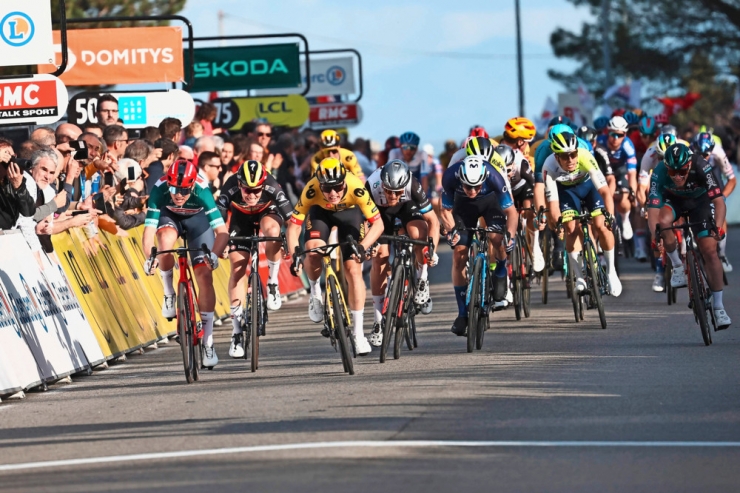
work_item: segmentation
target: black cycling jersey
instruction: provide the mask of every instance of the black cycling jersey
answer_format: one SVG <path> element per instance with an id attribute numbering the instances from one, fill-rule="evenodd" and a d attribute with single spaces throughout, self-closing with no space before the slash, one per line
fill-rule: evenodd
<path id="1" fill-rule="evenodd" d="M 275 179 L 270 175 L 266 178 L 261 196 L 256 205 L 252 206 L 247 206 L 244 201 L 239 187 L 236 175 L 230 177 L 222 187 L 220 196 L 217 201 L 217 205 L 223 217 L 226 218 L 228 211 L 248 215 L 253 215 L 262 213 L 272 205 L 276 205 L 279 213 L 284 220 L 290 217 L 293 207 L 282 189 Z"/>

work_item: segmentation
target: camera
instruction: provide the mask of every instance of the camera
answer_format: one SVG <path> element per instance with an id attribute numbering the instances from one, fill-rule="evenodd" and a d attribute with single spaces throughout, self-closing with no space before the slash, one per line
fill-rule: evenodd
<path id="1" fill-rule="evenodd" d="M 27 159 L 19 158 L 16 156 L 12 156 L 9 163 L 15 163 L 19 167 L 22 172 L 26 172 L 30 171 L 31 167 L 31 161 Z M 7 167 L 7 163 L 5 166 Z"/>
<path id="2" fill-rule="evenodd" d="M 72 149 L 75 149 L 74 158 L 77 161 L 89 159 L 88 149 L 85 141 L 70 141 L 69 144 Z"/>

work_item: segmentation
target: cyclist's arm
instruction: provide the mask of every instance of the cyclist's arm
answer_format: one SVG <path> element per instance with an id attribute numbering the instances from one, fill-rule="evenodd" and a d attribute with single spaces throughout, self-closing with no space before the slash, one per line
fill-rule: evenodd
<path id="1" fill-rule="evenodd" d="M 714 159 L 718 161 L 721 165 L 722 174 L 724 175 L 727 180 L 723 190 L 723 194 L 726 198 L 733 192 L 736 186 L 736 178 L 731 164 L 723 148 L 719 145 L 715 145 L 714 152 L 713 150 Z"/>
<path id="2" fill-rule="evenodd" d="M 222 191 L 217 200 L 216 204 L 223 219 L 227 220 L 232 200 L 236 193 L 240 193 L 237 186 L 236 175 L 232 175 L 225 183 L 221 190 Z"/>
<path id="3" fill-rule="evenodd" d="M 523 158 L 520 164 L 520 174 L 521 178 L 525 180 L 530 186 L 534 186 L 535 182 L 534 176 L 529 160 Z"/>
<path id="4" fill-rule="evenodd" d="M 345 168 L 361 181 L 363 182 L 365 181 L 365 177 L 361 167 L 355 155 L 352 151 L 345 150 L 344 156 L 341 156 L 344 164 Z"/>
<path id="5" fill-rule="evenodd" d="M 454 204 L 454 195 L 458 185 L 456 174 L 460 164 L 456 163 L 451 165 L 450 165 L 443 175 L 442 182 L 442 203 L 441 216 L 442 224 L 448 232 L 455 227 L 455 223 L 452 211 Z"/>
<path id="6" fill-rule="evenodd" d="M 435 249 L 437 248 L 439 239 L 439 221 L 428 198 L 421 185 L 416 179 L 412 177 L 411 192 L 411 199 L 417 206 L 422 214 L 424 219 L 428 226 L 428 235 L 433 238 Z"/>
<path id="7" fill-rule="evenodd" d="M 299 243 L 299 238 L 305 217 L 312 204 L 310 199 L 318 193 L 315 189 L 317 182 L 316 178 L 312 178 L 303 190 L 301 196 L 295 205 L 286 228 L 286 238 L 288 245 L 288 253 L 293 254 Z"/>
<path id="8" fill-rule="evenodd" d="M 269 193 L 277 207 L 280 215 L 285 221 L 290 218 L 293 207 L 279 183 L 270 175 L 267 178 L 264 191 Z"/>
<path id="9" fill-rule="evenodd" d="M 585 161 L 584 165 L 587 169 L 592 182 L 604 201 L 606 209 L 610 214 L 614 214 L 613 196 L 608 186 L 607 181 L 599 167 L 594 157 L 589 153 L 587 156 L 584 152 L 583 157 Z"/>

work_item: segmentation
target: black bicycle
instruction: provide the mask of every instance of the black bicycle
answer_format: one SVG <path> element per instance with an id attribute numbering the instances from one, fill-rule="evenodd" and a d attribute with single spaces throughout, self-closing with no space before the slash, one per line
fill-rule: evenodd
<path id="1" fill-rule="evenodd" d="M 526 228 L 522 219 L 522 213 L 529 211 L 535 211 L 534 207 L 518 210 L 519 216 L 515 247 L 511 254 L 513 295 L 513 302 L 516 320 L 521 320 L 523 314 L 525 318 L 529 318 L 530 314 L 531 290 L 531 284 L 534 277 L 533 261 L 531 252 L 529 248 L 527 239 Z"/>
<path id="2" fill-rule="evenodd" d="M 229 241 L 233 244 L 244 244 L 248 245 L 250 268 L 248 283 L 249 287 L 246 298 L 246 315 L 242 320 L 242 344 L 244 351 L 244 359 L 251 359 L 251 371 L 255 372 L 259 366 L 259 338 L 265 335 L 265 329 L 268 318 L 267 304 L 263 284 L 259 274 L 259 243 L 273 241 L 282 243 L 284 251 L 288 252 L 285 235 L 279 237 L 250 236 L 248 237 L 232 236 Z"/>
<path id="3" fill-rule="evenodd" d="M 542 271 L 536 274 L 536 276 L 540 283 L 541 289 L 541 298 L 543 304 L 547 304 L 548 300 L 549 286 L 549 278 L 553 272 L 553 257 L 554 244 L 553 233 L 549 226 L 550 225 L 546 225 L 539 235 L 540 243 L 540 247 L 545 261 L 545 265 Z M 546 212 L 550 210 L 541 206 L 538 213 L 538 220 L 547 224 Z"/>
<path id="4" fill-rule="evenodd" d="M 383 339 L 380 350 L 380 363 L 385 362 L 390 342 L 392 331 L 395 332 L 394 347 L 394 359 L 400 359 L 401 344 L 405 338 L 408 349 L 412 350 L 417 344 L 415 317 L 417 309 L 414 299 L 417 284 L 416 275 L 416 257 L 413 251 L 413 245 L 426 246 L 429 250 L 429 257 L 433 256 L 434 252 L 433 238 L 429 237 L 426 241 L 413 239 L 404 235 L 381 235 L 379 240 L 388 242 L 393 246 L 394 258 L 391 269 L 391 277 L 388 284 L 383 305 Z"/>

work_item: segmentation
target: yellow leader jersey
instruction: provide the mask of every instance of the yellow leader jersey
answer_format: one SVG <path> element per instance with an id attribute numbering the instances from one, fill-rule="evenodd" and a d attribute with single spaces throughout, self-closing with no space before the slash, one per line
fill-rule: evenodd
<path id="1" fill-rule="evenodd" d="M 360 166 L 354 153 L 348 149 L 340 148 L 339 150 L 340 156 L 339 160 L 350 173 L 357 177 L 363 177 L 364 174 Z M 313 157 L 311 161 L 312 174 L 314 174 L 321 161 L 328 156 L 324 154 L 324 150 L 319 150 Z"/>
<path id="2" fill-rule="evenodd" d="M 290 221 L 295 224 L 302 224 L 311 206 L 319 206 L 328 211 L 336 212 L 355 207 L 359 207 L 365 218 L 372 223 L 380 219 L 379 211 L 371 196 L 360 179 L 350 173 L 345 176 L 345 192 L 338 204 L 332 204 L 327 201 L 320 189 L 320 183 L 316 177 L 311 178 L 303 190 L 300 198 L 295 205 Z"/>

